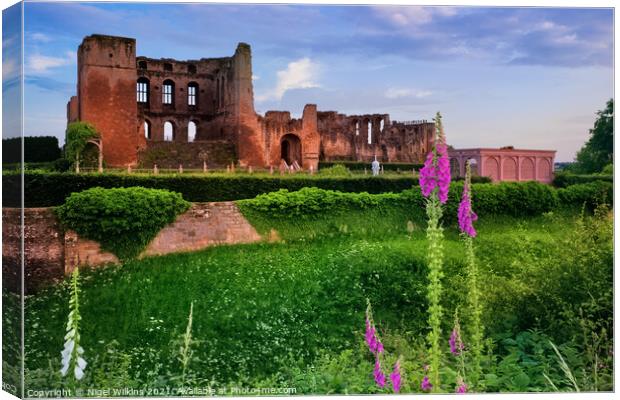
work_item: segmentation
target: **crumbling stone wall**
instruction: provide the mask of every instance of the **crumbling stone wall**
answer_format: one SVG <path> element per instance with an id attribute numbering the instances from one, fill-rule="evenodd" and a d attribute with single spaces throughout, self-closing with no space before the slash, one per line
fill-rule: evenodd
<path id="1" fill-rule="evenodd" d="M 115 264 L 119 262 L 117 257 L 112 253 L 102 250 L 98 242 L 82 238 L 72 230 L 63 230 L 51 208 L 25 208 L 24 213 L 25 219 L 24 238 L 25 255 L 24 264 L 26 293 L 31 293 L 47 285 L 61 280 L 77 266 L 89 266 L 94 267 L 110 263 Z M 198 250 L 215 245 L 228 244 L 249 243 L 261 240 L 260 236 L 251 224 L 247 221 L 234 202 L 217 202 L 213 203 L 193 203 L 189 210 L 177 217 L 175 221 L 162 229 L 146 248 L 141 256 L 146 256 Z M 3 269 L 4 287 L 16 292 L 20 290 L 21 265 L 20 208 L 2 208 L 3 230 Z"/>
<path id="2" fill-rule="evenodd" d="M 378 160 L 385 162 L 421 162 L 432 146 L 434 135 L 434 124 L 423 121 L 399 122 L 391 122 L 388 114 L 346 115 L 332 111 L 318 112 L 318 127 L 321 143 L 321 159 L 328 161 L 348 160 L 353 161 L 372 161 L 376 155 Z"/>

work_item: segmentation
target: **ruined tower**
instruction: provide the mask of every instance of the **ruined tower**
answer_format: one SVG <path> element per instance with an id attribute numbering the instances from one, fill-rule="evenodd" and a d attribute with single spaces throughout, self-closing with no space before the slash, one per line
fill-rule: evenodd
<path id="1" fill-rule="evenodd" d="M 78 71 L 77 100 L 74 100 L 73 109 L 77 109 L 77 120 L 86 121 L 94 125 L 102 137 L 104 159 L 108 165 L 119 166 L 136 163 L 138 150 L 144 146 L 144 139 L 139 133 L 137 118 L 136 89 L 136 39 L 99 35 L 92 35 L 85 38 L 78 49 Z"/>

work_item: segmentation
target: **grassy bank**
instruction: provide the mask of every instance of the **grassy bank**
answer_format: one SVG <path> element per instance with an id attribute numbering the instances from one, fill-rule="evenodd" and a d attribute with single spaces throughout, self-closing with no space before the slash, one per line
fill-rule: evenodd
<path id="1" fill-rule="evenodd" d="M 366 298 L 370 299 L 390 350 L 406 354 L 410 378 L 404 390 L 419 390 L 418 377 L 426 328 L 426 249 L 424 216 L 419 209 L 396 207 L 352 209 L 344 213 L 325 213 L 306 218 L 277 218 L 243 207 L 245 215 L 272 243 L 217 247 L 198 252 L 150 258 L 83 273 L 81 301 L 82 342 L 89 365 L 86 377 L 79 385 L 97 387 L 107 386 L 144 387 L 163 385 L 195 384 L 222 387 L 233 384 L 260 387 L 293 385 L 303 392 L 317 393 L 374 392 L 371 361 L 361 346 Z M 588 362 L 577 336 L 582 320 L 606 324 L 611 310 L 610 299 L 604 300 L 598 294 L 611 292 L 611 256 L 610 235 L 585 233 L 576 213 L 564 210 L 527 218 L 492 216 L 479 220 L 476 246 L 482 272 L 485 311 L 482 317 L 488 337 L 494 340 L 486 366 L 488 390 L 553 390 L 540 375 L 544 371 L 563 387 L 562 374 L 546 339 L 550 338 L 576 354 L 569 362 L 576 368 Z M 58 373 L 68 305 L 68 285 L 58 285 L 27 299 L 26 326 L 27 387 L 34 388 L 65 386 Z M 446 234 L 445 300 L 446 316 L 466 300 L 463 288 L 463 250 L 457 231 L 449 225 Z M 180 379 L 182 367 L 179 360 L 180 335 L 185 331 L 191 302 L 193 307 L 192 344 L 193 355 L 185 378 Z M 545 348 L 531 357 L 542 357 L 533 371 L 526 357 L 534 348 L 519 349 L 506 340 L 534 328 L 536 344 Z M 513 377 L 520 374 L 533 375 L 516 387 Z M 514 362 L 501 363 L 517 350 L 524 354 Z M 584 308 L 587 316 L 579 320 L 572 303 Z M 501 369 L 515 364 L 519 371 L 505 372 L 500 380 Z M 595 305 L 588 301 L 592 290 L 598 290 Z M 583 246 L 575 246 L 575 239 L 586 235 Z M 445 320 L 445 333 L 450 331 L 450 317 Z M 596 235 L 597 243 L 588 243 Z"/>

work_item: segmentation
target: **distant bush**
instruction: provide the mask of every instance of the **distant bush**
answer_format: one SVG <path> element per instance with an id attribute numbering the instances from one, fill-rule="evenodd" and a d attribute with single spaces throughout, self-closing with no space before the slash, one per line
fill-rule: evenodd
<path id="1" fill-rule="evenodd" d="M 172 222 L 178 214 L 188 209 L 190 205 L 180 194 L 164 190 L 147 189 L 140 187 L 106 189 L 96 187 L 80 192 L 71 194 L 64 204 L 55 209 L 61 223 L 66 227 L 75 231 L 84 237 L 99 242 L 105 250 L 111 251 L 122 260 L 130 259 L 138 255 L 163 227 Z"/>
<path id="2" fill-rule="evenodd" d="M 351 175 L 351 171 L 345 166 L 341 164 L 336 164 L 330 167 L 319 169 L 319 174 L 325 176 L 347 176 Z"/>
<path id="3" fill-rule="evenodd" d="M 609 205 L 613 205 L 613 184 L 605 181 L 594 181 L 589 183 L 571 185 L 565 188 L 561 188 L 557 190 L 559 200 L 562 205 L 580 207 L 585 205 L 590 210 L 595 209 L 597 205 L 605 204 Z"/>
<path id="4" fill-rule="evenodd" d="M 588 183 L 596 181 L 600 181 L 613 182 L 613 175 L 598 174 L 588 175 L 583 175 L 570 173 L 566 172 L 567 173 L 557 173 L 553 181 L 553 184 L 555 187 L 562 188 L 577 184 L 581 184 Z"/>
<path id="5" fill-rule="evenodd" d="M 31 137 L 27 136 L 23 137 L 24 153 L 24 162 L 29 163 L 51 162 L 61 157 L 61 152 L 57 138 L 53 136 L 41 136 Z M 2 140 L 3 149 L 2 153 L 3 159 L 3 163 L 18 163 L 22 162 L 21 157 L 22 137 L 10 138 Z"/>

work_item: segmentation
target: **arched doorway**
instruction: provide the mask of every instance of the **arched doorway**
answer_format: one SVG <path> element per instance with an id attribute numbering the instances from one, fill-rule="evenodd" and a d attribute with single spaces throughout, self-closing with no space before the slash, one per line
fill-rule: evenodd
<path id="1" fill-rule="evenodd" d="M 285 160 L 288 165 L 292 165 L 296 161 L 300 165 L 302 165 L 302 159 L 301 142 L 298 136 L 293 134 L 287 134 L 282 137 L 281 142 L 281 159 Z"/>

